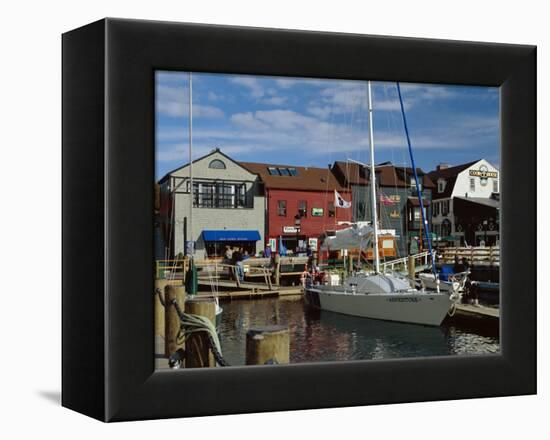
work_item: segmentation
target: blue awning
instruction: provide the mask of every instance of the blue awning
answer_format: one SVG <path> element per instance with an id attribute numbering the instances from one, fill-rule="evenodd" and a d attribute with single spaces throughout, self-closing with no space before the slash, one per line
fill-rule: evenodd
<path id="1" fill-rule="evenodd" d="M 204 241 L 256 241 L 261 240 L 259 232 L 255 230 L 204 230 L 202 233 Z"/>

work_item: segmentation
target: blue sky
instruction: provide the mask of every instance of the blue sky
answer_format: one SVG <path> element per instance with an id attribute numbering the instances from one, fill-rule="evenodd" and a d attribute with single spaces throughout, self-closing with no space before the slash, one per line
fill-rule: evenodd
<path id="1" fill-rule="evenodd" d="M 193 157 L 198 158 L 216 147 L 237 160 L 324 167 L 336 160 L 351 159 L 368 162 L 368 138 L 367 86 L 365 81 L 352 81 L 193 73 Z M 483 158 L 499 167 L 499 88 L 444 85 L 433 85 L 401 83 L 403 98 L 416 164 L 428 172 L 440 163 L 457 164 Z M 188 162 L 189 148 L 188 121 L 188 74 L 184 72 L 159 72 L 156 76 L 156 178 Z M 376 163 L 390 161 L 399 166 L 410 165 L 402 119 L 395 83 L 373 82 L 374 133 Z"/>

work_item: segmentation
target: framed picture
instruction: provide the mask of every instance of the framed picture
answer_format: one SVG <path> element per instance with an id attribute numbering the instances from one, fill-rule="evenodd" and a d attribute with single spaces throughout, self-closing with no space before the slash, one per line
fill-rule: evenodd
<path id="1" fill-rule="evenodd" d="M 110 19 L 106 19 L 63 34 L 63 405 L 103 421 L 113 421 L 529 394 L 536 393 L 536 47 L 528 46 Z"/>

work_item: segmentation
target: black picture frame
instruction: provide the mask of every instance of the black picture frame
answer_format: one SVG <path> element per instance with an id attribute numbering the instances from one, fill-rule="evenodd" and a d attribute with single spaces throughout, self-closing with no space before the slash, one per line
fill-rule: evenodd
<path id="1" fill-rule="evenodd" d="M 104 421 L 111 421 L 237 413 L 528 394 L 536 393 L 536 46 L 449 41 L 114 19 L 105 19 L 63 34 L 63 188 L 62 405 Z M 307 77 L 499 86 L 501 103 L 501 232 L 504 238 L 501 248 L 501 353 L 490 355 L 440 357 L 163 371 L 155 371 L 153 317 L 153 278 L 154 73 L 156 69 Z"/>

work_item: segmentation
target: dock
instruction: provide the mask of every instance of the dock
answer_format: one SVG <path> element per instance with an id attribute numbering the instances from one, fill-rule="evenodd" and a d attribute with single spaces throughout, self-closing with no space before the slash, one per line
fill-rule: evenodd
<path id="1" fill-rule="evenodd" d="M 487 318 L 495 320 L 499 320 L 500 316 L 500 310 L 497 308 L 489 307 L 481 305 L 461 304 L 457 304 L 456 309 L 455 316 L 459 317 L 470 318 Z"/>
<path id="2" fill-rule="evenodd" d="M 291 286 L 287 287 L 281 287 L 277 289 L 253 289 L 243 290 L 219 291 L 214 295 L 221 299 L 250 299 L 268 297 L 298 296 L 303 295 L 303 289 L 299 286 Z M 215 296 L 210 292 L 202 291 L 198 293 L 198 297 L 211 297 Z M 242 283 L 245 285 L 248 283 Z"/>

